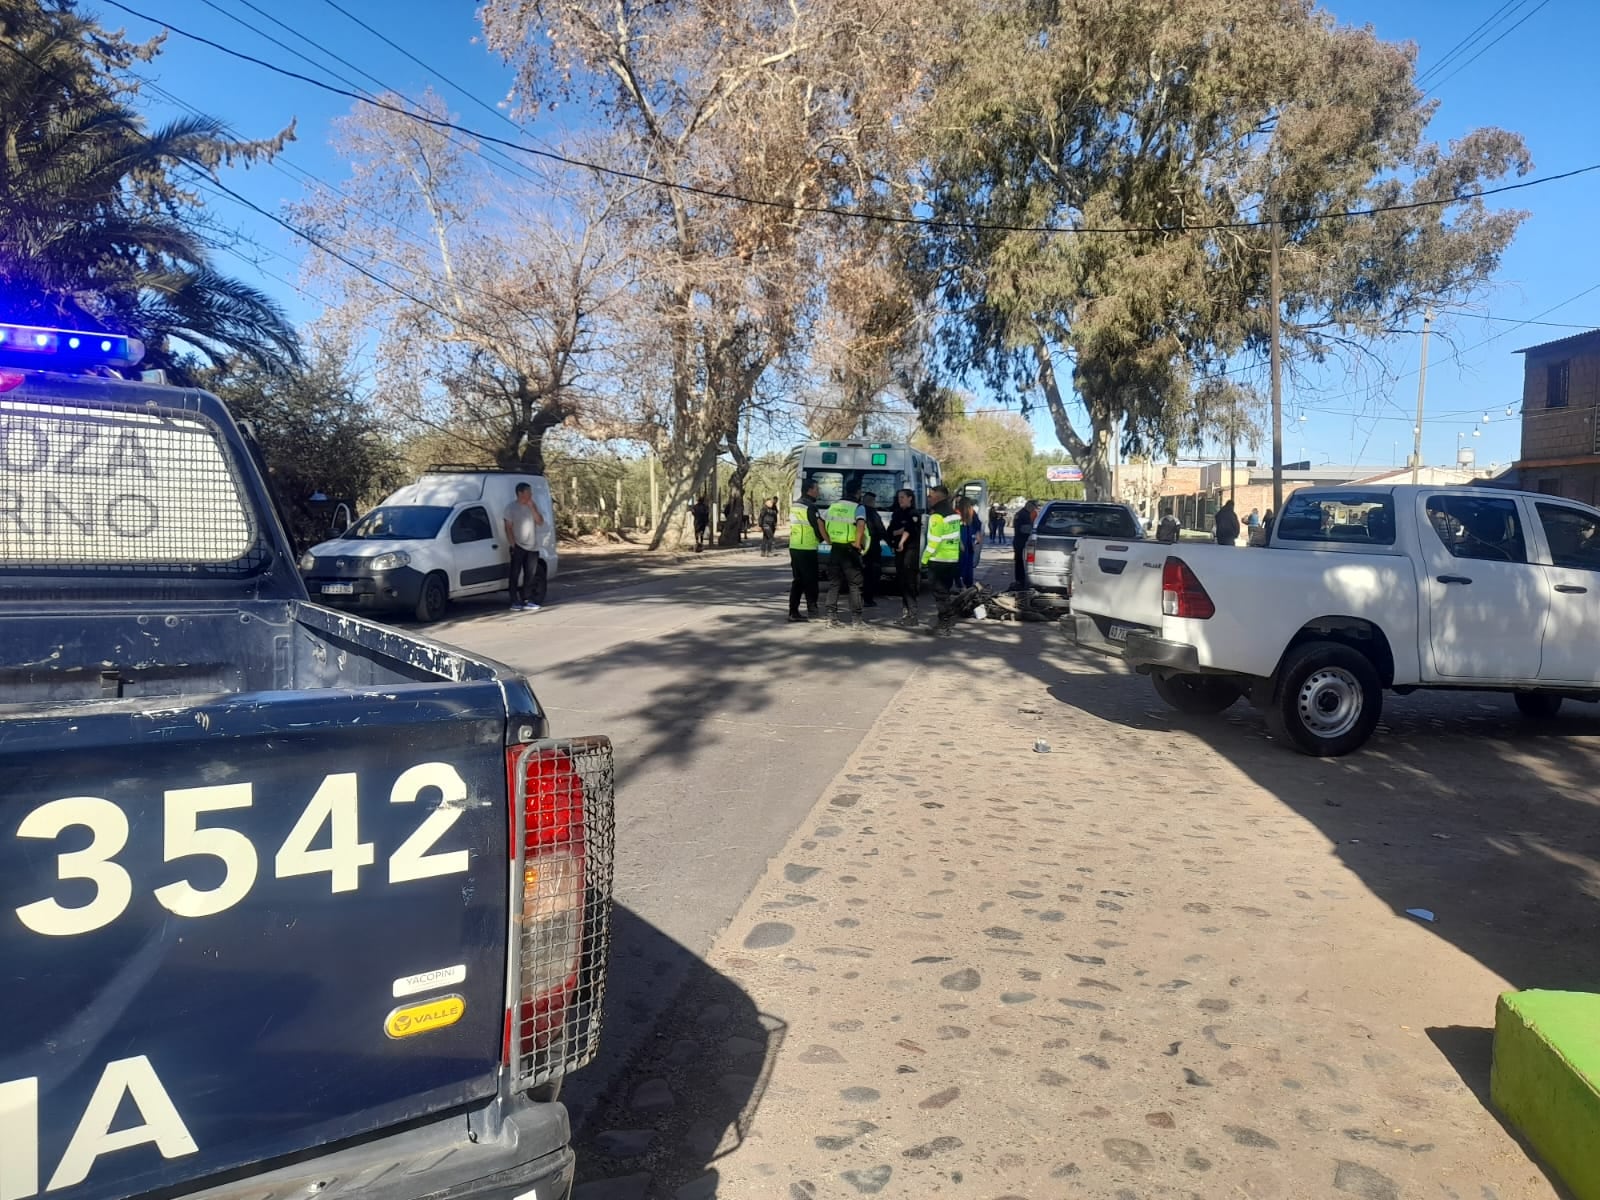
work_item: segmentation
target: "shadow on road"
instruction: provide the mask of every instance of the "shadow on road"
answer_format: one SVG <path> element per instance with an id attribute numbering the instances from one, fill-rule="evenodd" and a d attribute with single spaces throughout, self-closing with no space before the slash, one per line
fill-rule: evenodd
<path id="1" fill-rule="evenodd" d="M 574 1200 L 599 1196 L 646 1200 L 677 1197 L 685 1186 L 697 1183 L 707 1198 L 715 1194 L 715 1160 L 736 1148 L 748 1133 L 784 1037 L 784 1023 L 759 1012 L 743 988 L 621 904 L 613 912 L 613 946 L 600 1057 L 571 1081 L 562 1095 L 573 1115 L 579 1184 Z M 655 1031 L 650 993 L 677 991 L 677 1001 L 657 1029 L 672 1032 L 670 1037 Z"/>
<path id="2" fill-rule="evenodd" d="M 789 686 L 799 665 L 837 679 L 842 702 L 848 700 L 851 681 L 885 663 L 938 660 L 955 663 L 975 680 L 992 676 L 1002 664 L 1054 682 L 1062 672 L 1039 657 L 1041 643 L 1061 636 L 1053 625 L 964 620 L 954 641 L 935 641 L 926 629 L 935 612 L 930 598 L 923 599 L 921 629 L 902 629 L 892 624 L 900 614 L 899 601 L 886 598 L 868 612 L 868 630 L 830 629 L 824 620 L 799 625 L 786 622 L 789 573 L 758 562 L 680 578 L 669 597 L 642 589 L 606 598 L 607 614 L 621 625 L 637 608 L 671 604 L 685 612 L 685 625 L 669 637 L 631 641 L 549 667 L 535 676 L 588 685 L 638 690 L 637 715 L 644 719 L 645 742 L 627 747 L 628 760 L 667 760 L 688 768 L 722 737 L 739 736 L 739 730 L 705 721 L 710 703 L 722 712 L 752 713 L 791 709 L 796 746 L 775 748 L 777 753 L 800 753 L 799 743 L 824 729 L 849 723 L 838 711 L 797 702 Z M 638 682 L 649 677 L 660 681 L 646 688 Z M 1090 664 L 1085 668 L 1106 672 L 1111 669 Z"/>

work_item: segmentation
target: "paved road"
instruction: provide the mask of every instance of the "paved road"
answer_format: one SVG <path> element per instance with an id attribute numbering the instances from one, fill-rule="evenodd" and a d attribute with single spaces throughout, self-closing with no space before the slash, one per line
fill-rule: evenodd
<path id="1" fill-rule="evenodd" d="M 786 623 L 787 556 L 763 559 L 754 551 L 721 553 L 669 567 L 607 567 L 558 579 L 548 607 L 536 614 L 513 614 L 487 602 L 462 607 L 427 634 L 525 670 L 560 734 L 604 733 L 615 742 L 618 770 L 617 928 L 605 1037 L 605 1061 L 574 1083 L 577 1108 L 649 1030 L 765 869 L 886 704 L 935 644 L 927 637 L 885 627 L 868 636 Z M 897 606 L 876 609 L 884 625 L 899 613 Z"/>
<path id="2" fill-rule="evenodd" d="M 1053 628 L 980 626 L 915 674 L 795 831 L 710 952 L 700 988 L 689 988 L 579 1141 L 580 1200 L 917 1198 L 1334 1197 L 1553 1200 L 1559 1193 L 1487 1106 L 1494 998 L 1509 986 L 1593 989 L 1600 978 L 1600 841 L 1590 783 L 1600 765 L 1600 713 L 1583 705 L 1546 728 L 1520 720 L 1507 697 L 1418 695 L 1390 702 L 1382 732 L 1364 752 L 1334 762 L 1297 756 L 1269 737 L 1261 715 L 1240 704 L 1220 718 L 1184 718 L 1164 709 L 1146 681 L 1069 649 Z M 929 702 L 956 716 L 962 737 L 927 740 Z"/>

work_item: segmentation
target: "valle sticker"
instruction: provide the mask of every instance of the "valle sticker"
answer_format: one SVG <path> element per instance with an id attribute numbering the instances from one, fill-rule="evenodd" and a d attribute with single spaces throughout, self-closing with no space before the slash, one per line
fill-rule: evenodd
<path id="1" fill-rule="evenodd" d="M 385 1020 L 385 1032 L 392 1039 L 403 1039 L 449 1027 L 460 1021 L 465 1012 L 465 1001 L 461 995 L 452 995 L 394 1009 Z"/>

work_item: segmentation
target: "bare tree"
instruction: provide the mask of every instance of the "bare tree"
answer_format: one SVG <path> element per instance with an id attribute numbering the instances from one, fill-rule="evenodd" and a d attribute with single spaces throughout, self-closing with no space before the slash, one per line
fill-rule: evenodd
<path id="1" fill-rule="evenodd" d="M 714 467 L 720 451 L 739 444 L 740 423 L 768 369 L 803 348 L 806 317 L 824 298 L 834 251 L 852 231 L 805 212 L 850 197 L 855 204 L 903 205 L 904 197 L 883 189 L 870 165 L 895 149 L 895 114 L 920 66 L 909 33 L 915 23 L 891 0 L 824 0 L 804 6 L 745 0 L 691 0 L 673 5 L 621 0 L 600 7 L 585 0 L 490 0 L 481 9 L 488 41 L 518 70 L 517 94 L 530 111 L 578 95 L 614 133 L 607 160 L 663 183 L 641 196 L 630 217 L 634 245 L 652 256 L 641 292 L 665 366 L 665 386 L 642 421 L 666 467 L 669 487 L 654 545 Z"/>
<path id="2" fill-rule="evenodd" d="M 341 188 L 318 187 L 296 215 L 341 251 L 338 259 L 314 247 L 313 271 L 337 290 L 330 320 L 349 337 L 375 337 L 381 399 L 390 413 L 410 425 L 442 433 L 463 457 L 543 471 L 545 434 L 570 421 L 611 431 L 615 424 L 603 371 L 618 342 L 618 316 L 630 293 L 626 250 L 608 225 L 627 196 L 587 187 L 579 204 L 553 206 L 518 182 L 491 176 L 469 140 L 396 111 L 363 106 L 338 124 L 334 145 L 354 167 Z M 387 105 L 443 119 L 449 116 L 431 93 L 417 109 L 395 95 L 382 98 Z"/>

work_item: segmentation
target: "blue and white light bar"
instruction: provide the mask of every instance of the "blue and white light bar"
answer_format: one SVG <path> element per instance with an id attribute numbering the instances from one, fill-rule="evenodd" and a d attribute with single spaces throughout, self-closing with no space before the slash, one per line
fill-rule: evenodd
<path id="1" fill-rule="evenodd" d="M 0 323 L 0 362 L 18 366 L 36 366 L 44 369 L 101 366 L 129 367 L 137 364 L 144 356 L 144 345 L 137 339 L 121 335 L 89 331 Z"/>

